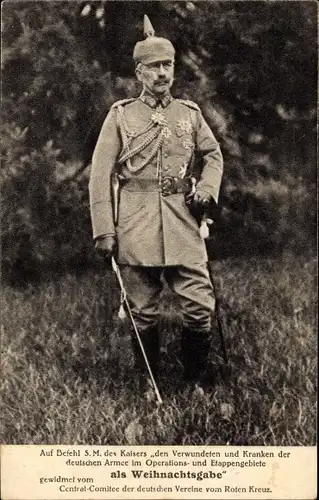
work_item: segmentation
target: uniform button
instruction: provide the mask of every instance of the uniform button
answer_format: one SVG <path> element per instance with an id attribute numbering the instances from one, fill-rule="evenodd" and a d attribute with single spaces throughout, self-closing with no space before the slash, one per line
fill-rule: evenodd
<path id="1" fill-rule="evenodd" d="M 164 152 L 163 155 L 166 159 L 168 156 L 168 152 Z"/>

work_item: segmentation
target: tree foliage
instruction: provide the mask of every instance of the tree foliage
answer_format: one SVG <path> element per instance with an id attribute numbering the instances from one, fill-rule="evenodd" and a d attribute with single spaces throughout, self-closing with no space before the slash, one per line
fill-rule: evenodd
<path id="1" fill-rule="evenodd" d="M 90 260 L 92 256 L 87 187 L 90 160 L 101 124 L 112 102 L 117 99 L 138 95 L 139 89 L 135 81 L 132 54 L 133 46 L 142 36 L 143 15 L 148 13 L 158 34 L 170 38 L 177 50 L 175 95 L 197 101 L 221 144 L 225 159 L 225 173 L 221 196 L 223 208 L 222 222 L 215 235 L 214 248 L 221 255 L 246 251 L 268 252 L 282 250 L 289 243 L 296 251 L 315 244 L 315 209 L 317 58 L 317 22 L 316 3 L 308 1 L 288 2 L 183 2 L 160 1 L 100 2 L 5 2 L 3 8 L 3 138 L 2 149 L 3 171 L 3 240 L 5 269 L 10 273 L 15 269 L 26 269 L 61 263 L 65 267 Z"/>

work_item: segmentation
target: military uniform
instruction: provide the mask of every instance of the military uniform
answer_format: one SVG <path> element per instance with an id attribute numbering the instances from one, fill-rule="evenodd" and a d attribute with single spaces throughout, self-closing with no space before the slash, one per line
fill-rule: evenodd
<path id="1" fill-rule="evenodd" d="M 157 107 L 155 99 L 143 93 L 139 98 L 115 103 L 112 107 L 104 123 L 94 152 L 90 186 L 94 238 L 109 234 L 117 234 L 119 243 L 118 263 L 134 266 L 167 266 L 195 264 L 206 262 L 207 258 L 204 241 L 200 237 L 198 225 L 185 203 L 183 189 L 174 194 L 166 194 L 165 189 L 171 177 L 181 180 L 191 177 L 192 159 L 195 153 L 203 155 L 203 170 L 196 188 L 201 188 L 210 193 L 217 203 L 222 170 L 221 155 L 219 145 L 195 103 L 167 97 L 161 105 Z M 111 184 L 111 174 L 116 169 L 121 175 L 122 179 L 117 228 L 112 215 Z"/>
<path id="2" fill-rule="evenodd" d="M 89 189 L 93 234 L 94 240 L 115 234 L 118 242 L 117 260 L 120 267 L 123 280 L 137 326 L 144 335 L 145 342 L 156 342 L 152 349 L 158 350 L 157 336 L 154 332 L 158 318 L 159 294 L 162 288 L 161 276 L 163 272 L 169 286 L 179 297 L 185 328 L 197 335 L 207 336 L 210 329 L 210 318 L 215 305 L 207 269 L 207 256 L 204 242 L 200 235 L 198 223 L 191 214 L 185 202 L 185 192 L 191 190 L 190 181 L 196 153 L 202 157 L 202 168 L 197 188 L 209 193 L 217 204 L 222 172 L 222 157 L 219 145 L 197 105 L 193 102 L 174 98 L 168 93 L 160 99 L 144 90 L 139 97 L 116 102 L 111 108 L 102 127 L 93 156 Z M 121 187 L 117 213 L 115 219 L 112 207 L 112 176 L 115 172 L 119 175 Z"/>

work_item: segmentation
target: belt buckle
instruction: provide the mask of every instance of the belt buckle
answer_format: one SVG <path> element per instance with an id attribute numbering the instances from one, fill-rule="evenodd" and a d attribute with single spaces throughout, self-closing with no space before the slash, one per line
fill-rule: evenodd
<path id="1" fill-rule="evenodd" d="M 176 191 L 176 185 L 175 178 L 172 176 L 165 176 L 162 178 L 161 185 L 161 191 L 163 196 L 168 196 L 166 195 L 174 194 Z"/>

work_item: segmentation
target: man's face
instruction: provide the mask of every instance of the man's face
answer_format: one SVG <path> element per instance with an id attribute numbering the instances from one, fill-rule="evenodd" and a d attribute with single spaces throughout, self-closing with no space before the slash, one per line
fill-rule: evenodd
<path id="1" fill-rule="evenodd" d="M 159 96 L 165 94 L 171 87 L 173 83 L 174 79 L 174 60 L 162 60 L 147 64 L 140 63 L 136 69 L 136 74 L 138 79 L 144 86 L 147 89 L 152 93 Z"/>

